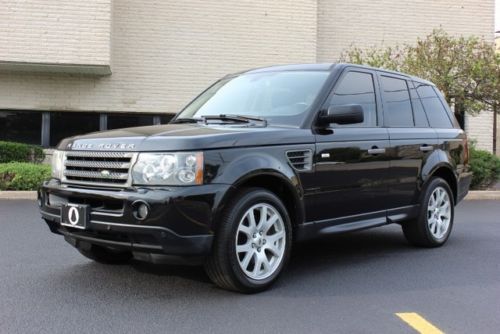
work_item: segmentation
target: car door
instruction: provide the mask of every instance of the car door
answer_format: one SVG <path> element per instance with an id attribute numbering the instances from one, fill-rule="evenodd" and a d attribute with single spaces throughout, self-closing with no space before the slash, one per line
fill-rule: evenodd
<path id="1" fill-rule="evenodd" d="M 379 79 L 384 115 L 384 126 L 388 129 L 390 144 L 389 156 L 390 160 L 390 179 L 388 201 L 388 217 L 393 220 L 404 219 L 407 215 L 412 214 L 413 206 L 418 203 L 419 187 L 421 183 L 421 173 L 425 162 L 437 146 L 437 132 L 430 127 L 420 100 L 417 95 L 413 83 L 405 77 L 393 74 L 379 73 Z"/>
<path id="2" fill-rule="evenodd" d="M 386 151 L 389 146 L 389 142 L 387 130 L 381 126 L 380 106 L 375 83 L 375 72 L 369 70 L 346 68 L 340 77 L 322 109 L 327 108 L 332 105 L 338 106 L 352 104 L 357 104 L 363 106 L 364 122 L 359 124 L 343 125 L 331 124 L 317 131 L 316 136 L 316 148 L 314 160 L 314 171 L 309 177 L 313 178 L 309 184 L 313 185 L 305 195 L 307 221 L 322 221 L 326 223 L 337 224 L 365 219 L 377 219 L 381 222 L 385 221 L 385 214 L 387 194 L 387 183 L 389 162 Z"/>

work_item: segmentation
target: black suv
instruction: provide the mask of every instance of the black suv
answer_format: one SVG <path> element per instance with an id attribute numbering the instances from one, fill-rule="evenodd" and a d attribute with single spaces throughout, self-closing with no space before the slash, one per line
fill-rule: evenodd
<path id="1" fill-rule="evenodd" d="M 255 292 L 265 289 L 275 281 L 287 263 L 293 242 L 326 235 L 375 227 L 391 223 L 400 224 L 409 243 L 425 247 L 443 246 L 450 234 L 454 218 L 454 206 L 467 194 L 471 177 L 469 170 L 467 140 L 442 95 L 432 83 L 404 74 L 349 64 L 311 64 L 268 67 L 227 76 L 216 82 L 192 101 L 167 125 L 131 128 L 90 134 L 62 140 L 53 156 L 53 178 L 44 183 L 39 193 L 39 203 L 42 215 L 52 232 L 62 235 L 85 256 L 98 262 L 111 263 L 127 261 L 133 257 L 154 262 L 173 259 L 201 260 L 210 278 L 220 287 L 243 292 Z"/>

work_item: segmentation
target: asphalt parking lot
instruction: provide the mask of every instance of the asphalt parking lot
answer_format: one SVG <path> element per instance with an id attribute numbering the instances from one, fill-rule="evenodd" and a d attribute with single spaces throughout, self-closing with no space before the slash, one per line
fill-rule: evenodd
<path id="1" fill-rule="evenodd" d="M 197 333 L 417 333 L 395 313 L 414 311 L 445 333 L 500 333 L 500 201 L 465 201 L 458 206 L 453 234 L 447 244 L 439 249 L 417 249 L 407 244 L 398 225 L 328 238 L 295 247 L 291 264 L 285 274 L 272 290 L 256 295 L 241 295 L 221 290 L 212 285 L 201 268 L 146 264 L 134 262 L 129 265 L 109 266 L 94 263 L 84 258 L 60 237 L 50 233 L 40 218 L 34 201 L 2 200 L 0 207 L 0 333 Z"/>

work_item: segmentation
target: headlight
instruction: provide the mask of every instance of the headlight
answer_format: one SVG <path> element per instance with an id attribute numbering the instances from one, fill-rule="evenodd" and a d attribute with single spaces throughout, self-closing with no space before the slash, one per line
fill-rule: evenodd
<path id="1" fill-rule="evenodd" d="M 57 179 L 61 179 L 63 175 L 65 152 L 63 151 L 56 150 L 53 152 L 52 159 L 52 177 L 56 178 Z"/>
<path id="2" fill-rule="evenodd" d="M 197 185 L 203 183 L 203 152 L 191 152 L 189 153 L 140 153 L 132 171 L 132 177 L 134 185 Z"/>

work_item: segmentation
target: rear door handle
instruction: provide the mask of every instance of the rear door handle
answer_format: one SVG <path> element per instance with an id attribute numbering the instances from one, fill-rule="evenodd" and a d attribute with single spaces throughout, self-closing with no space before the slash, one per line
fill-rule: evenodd
<path id="1" fill-rule="evenodd" d="M 378 154 L 382 154 L 386 152 L 386 149 L 384 148 L 373 147 L 370 149 L 368 149 L 368 154 L 374 155 Z"/>
<path id="2" fill-rule="evenodd" d="M 420 146 L 420 151 L 425 152 L 433 151 L 434 149 L 434 148 L 431 144 L 430 146 L 425 144 L 425 145 Z"/>

